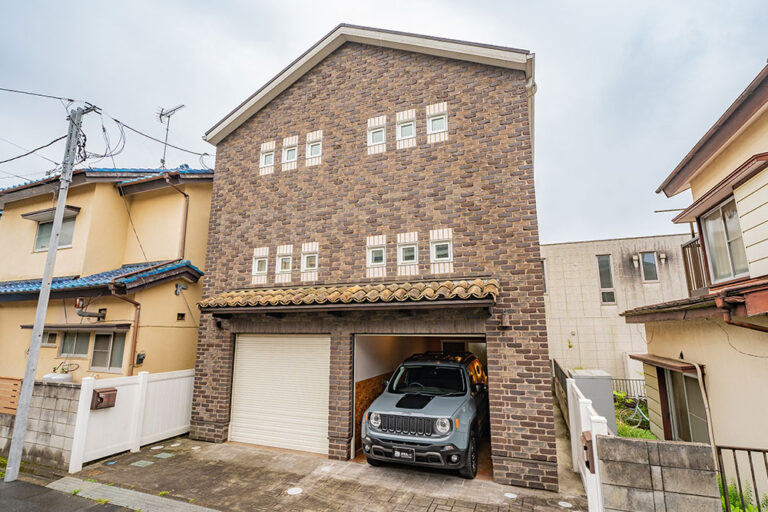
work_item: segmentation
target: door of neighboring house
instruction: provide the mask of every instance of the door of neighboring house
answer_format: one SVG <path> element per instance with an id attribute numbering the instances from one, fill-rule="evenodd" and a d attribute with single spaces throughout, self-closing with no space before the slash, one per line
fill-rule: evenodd
<path id="1" fill-rule="evenodd" d="M 693 442 L 709 443 L 709 436 L 706 409 L 697 376 L 665 369 L 665 375 L 671 433 L 674 440 Z"/>
<path id="2" fill-rule="evenodd" d="M 326 335 L 238 335 L 235 346 L 229 440 L 324 454 L 328 453 L 330 338 Z"/>

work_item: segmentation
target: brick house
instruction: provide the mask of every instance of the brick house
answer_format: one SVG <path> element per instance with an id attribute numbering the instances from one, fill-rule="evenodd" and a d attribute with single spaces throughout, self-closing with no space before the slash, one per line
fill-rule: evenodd
<path id="1" fill-rule="evenodd" d="M 192 417 L 192 438 L 217 442 L 232 440 L 317 452 L 339 460 L 354 457 L 361 413 L 382 388 L 382 380 L 409 354 L 431 349 L 470 349 L 487 363 L 491 416 L 491 455 L 494 477 L 498 482 L 557 490 L 556 452 L 534 187 L 532 134 L 535 57 L 527 51 L 353 26 L 340 25 L 213 127 L 205 136 L 217 149 L 208 252 Z"/>

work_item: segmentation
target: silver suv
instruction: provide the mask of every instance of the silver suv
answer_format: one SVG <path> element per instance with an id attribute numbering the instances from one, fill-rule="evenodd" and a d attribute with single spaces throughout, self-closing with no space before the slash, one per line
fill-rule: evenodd
<path id="1" fill-rule="evenodd" d="M 400 365 L 386 384 L 384 392 L 375 399 L 364 415 L 361 427 L 362 446 L 368 463 L 375 466 L 385 462 L 396 462 L 424 466 L 457 469 L 460 475 L 470 479 L 476 477 L 478 461 L 478 437 L 488 429 L 488 406 L 487 377 L 479 360 L 472 353 L 452 354 L 437 352 L 413 355 Z"/>

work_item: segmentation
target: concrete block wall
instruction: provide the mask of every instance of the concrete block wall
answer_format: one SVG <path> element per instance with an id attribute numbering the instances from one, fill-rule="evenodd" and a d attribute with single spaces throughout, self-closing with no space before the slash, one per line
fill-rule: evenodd
<path id="1" fill-rule="evenodd" d="M 716 465 L 711 447 L 707 444 L 634 439 L 604 436 L 597 436 L 597 445 L 604 510 L 608 512 L 683 512 L 687 511 L 704 512 L 717 512 L 722 509 L 718 490 Z"/>
<path id="2" fill-rule="evenodd" d="M 22 460 L 63 469 L 67 469 L 70 459 L 80 391 L 80 385 L 68 383 L 49 383 L 35 382 L 23 452 Z M 15 416 L 7 414 L 0 414 L 0 454 L 6 458 L 10 448 Z"/>

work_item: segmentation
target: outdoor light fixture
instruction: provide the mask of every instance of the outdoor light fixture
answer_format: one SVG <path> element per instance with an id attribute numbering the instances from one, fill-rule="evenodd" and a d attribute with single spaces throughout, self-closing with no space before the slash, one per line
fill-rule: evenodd
<path id="1" fill-rule="evenodd" d="M 511 328 L 511 310 L 505 310 L 502 314 L 501 324 L 501 328 L 507 329 Z"/>
<path id="2" fill-rule="evenodd" d="M 639 268 L 639 256 L 636 254 L 635 253 L 632 257 L 633 265 L 636 269 Z"/>
<path id="3" fill-rule="evenodd" d="M 661 264 L 665 264 L 666 262 L 667 257 L 665 252 L 662 252 L 658 254 L 659 259 L 661 263 Z"/>

